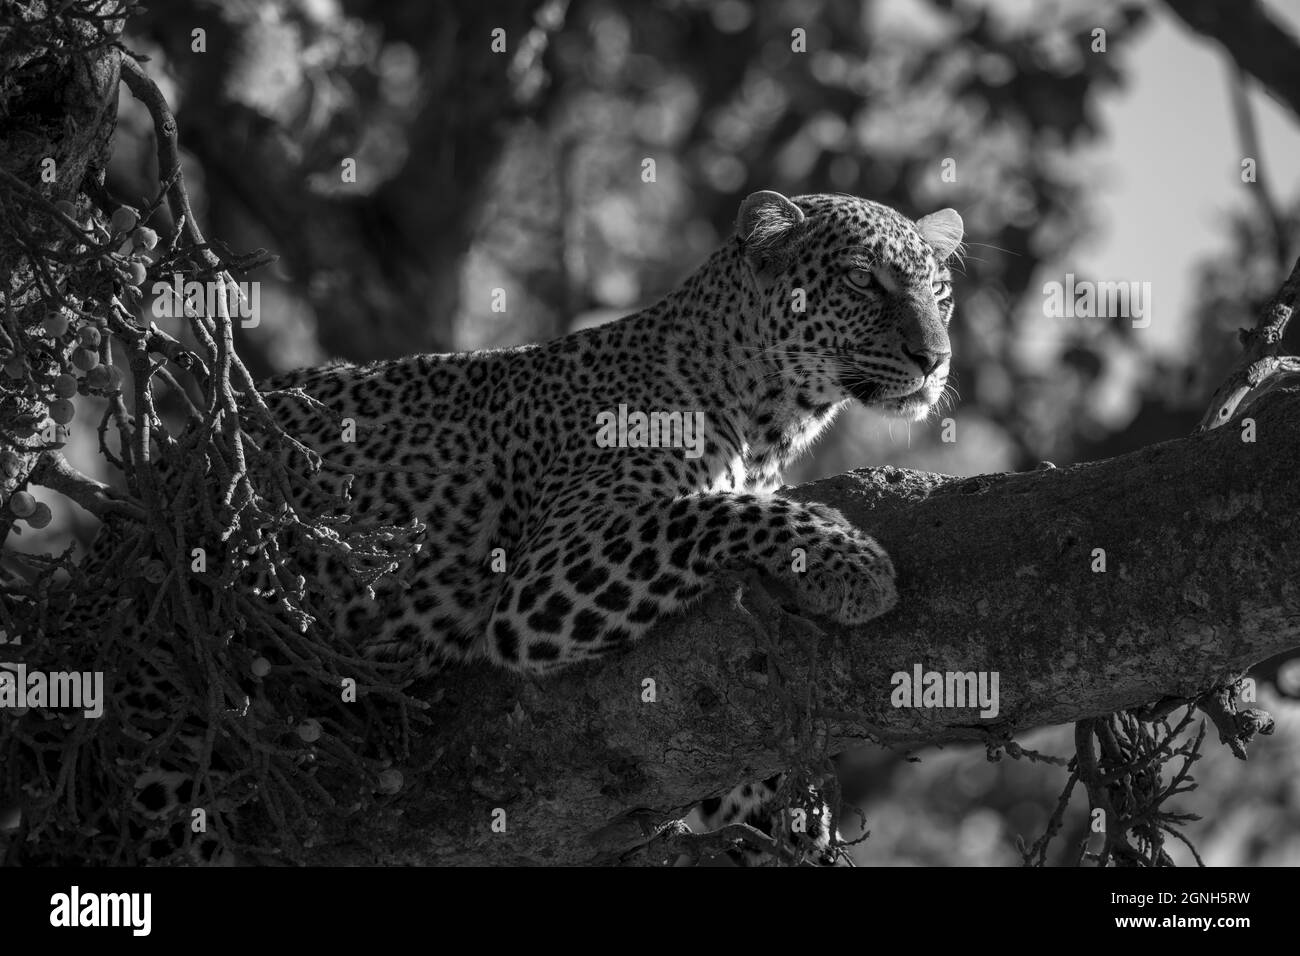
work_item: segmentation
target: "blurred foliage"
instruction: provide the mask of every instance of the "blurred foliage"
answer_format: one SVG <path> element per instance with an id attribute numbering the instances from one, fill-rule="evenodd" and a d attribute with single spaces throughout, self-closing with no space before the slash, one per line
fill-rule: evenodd
<path id="1" fill-rule="evenodd" d="M 267 290 L 282 317 L 240 342 L 257 371 L 334 357 L 362 360 L 405 352 L 509 344 L 543 339 L 641 305 L 680 280 L 729 231 L 740 198 L 753 189 L 850 192 L 883 201 L 916 216 L 950 204 L 963 213 L 971 246 L 956 338 L 955 381 L 966 399 L 961 420 L 974 439 L 938 449 L 923 435 L 900 462 L 959 472 L 1033 466 L 1039 456 L 1069 457 L 1079 436 L 1089 432 L 1098 381 L 1112 354 L 1137 347 L 1114 327 L 1065 332 L 1052 367 L 1018 347 L 1024 328 L 1042 317 L 1032 290 L 1040 266 L 1060 260 L 1088 228 L 1086 169 L 1071 157 L 1099 134 L 1093 103 L 1124 80 L 1119 57 L 1090 53 L 1092 30 L 1102 27 L 1113 45 L 1147 18 L 1141 5 L 1120 0 L 1010 12 L 1003 6 L 945 0 L 631 3 L 612 1 L 404 5 L 326 0 L 221 3 L 190 0 L 161 7 L 132 23 L 132 42 L 173 78 L 184 140 L 216 202 L 202 212 L 211 232 L 237 247 L 267 246 L 282 255 L 284 290 Z M 881 457 L 881 427 L 856 411 L 797 479 Z M 127 104 L 112 185 L 130 197 L 148 181 L 147 129 Z M 356 186 L 339 184 L 339 163 L 350 156 L 359 164 Z M 507 289 L 509 312 L 490 312 L 490 289 Z M 492 52 L 489 33 L 498 26 L 506 32 L 506 52 Z M 656 182 L 640 181 L 642 159 L 656 160 Z M 207 30 L 207 53 L 192 52 L 195 28 Z M 941 177 L 944 159 L 955 161 L 955 183 Z M 792 31 L 803 31 L 806 53 L 793 50 Z"/>
<path id="2" fill-rule="evenodd" d="M 941 445 L 934 425 L 892 428 L 862 410 L 851 411 L 790 481 L 880 462 L 958 473 L 1031 468 L 1043 457 L 1062 463 L 1113 454 L 1190 431 L 1236 350 L 1231 336 L 1279 281 L 1278 236 L 1248 210 L 1224 227 L 1225 252 L 1199 270 L 1200 310 L 1187 332 L 1196 343 L 1181 356 L 1155 355 L 1127 323 L 1044 323 L 1041 282 L 1065 273 L 1077 241 L 1091 230 L 1092 174 L 1080 154 L 1103 138 L 1096 103 L 1121 89 L 1131 66 L 1120 52 L 1091 53 L 1093 30 L 1104 28 L 1112 52 L 1149 22 L 1148 4 L 1132 0 L 1040 4 L 955 0 L 533 0 L 506 5 L 358 0 L 172 0 L 131 22 L 128 46 L 153 58 L 150 68 L 176 108 L 192 191 L 207 232 L 238 249 L 266 246 L 283 257 L 274 276 L 262 275 L 264 324 L 241 332 L 240 352 L 257 373 L 337 358 L 364 360 L 410 352 L 509 345 L 544 339 L 633 310 L 679 282 L 729 232 L 739 200 L 751 190 L 843 191 L 885 202 L 914 217 L 951 205 L 964 216 L 969 244 L 953 333 L 960 441 Z M 863 858 L 875 862 L 1016 862 L 1010 835 L 1035 839 L 1059 791 L 1060 769 L 1007 760 L 987 765 L 982 753 L 932 755 L 917 766 L 880 754 Z M 1231 773 L 1211 746 L 1197 799 L 1209 862 L 1297 862 L 1295 766 Z M 148 119 L 125 94 L 109 188 L 128 202 L 149 194 L 156 179 Z M 1068 734 L 1056 728 L 1034 736 L 1038 746 L 1068 754 Z M 1272 847 L 1252 843 L 1267 822 L 1290 835 Z M 1281 216 L 1294 257 L 1300 206 Z M 509 312 L 490 312 L 491 289 L 507 289 Z M 357 160 L 357 184 L 340 186 L 340 163 Z M 1283 703 L 1277 740 L 1296 739 Z M 193 52 L 194 29 L 206 29 L 207 53 Z M 506 53 L 490 48 L 494 28 L 506 31 Z M 656 182 L 641 182 L 645 158 L 656 160 Z M 806 31 L 806 53 L 791 50 L 795 30 Z M 1268 814 L 1251 803 L 1273 787 Z M 943 160 L 955 160 L 956 181 L 943 180 Z"/>
<path id="3" fill-rule="evenodd" d="M 1021 307 L 1040 264 L 1064 256 L 1087 227 L 1085 173 L 1070 159 L 1073 151 L 1098 136 L 1091 100 L 1123 81 L 1115 57 L 1088 55 L 1091 31 L 1102 25 L 1114 40 L 1142 24 L 1143 10 L 1125 3 L 1078 5 L 1016 20 L 974 3 L 842 3 L 836 0 L 767 4 L 578 2 L 553 46 L 553 79 L 546 117 L 517 131 L 509 142 L 470 261 L 458 345 L 516 344 L 535 332 L 519 315 L 569 316 L 587 310 L 596 321 L 641 304 L 680 279 L 729 232 L 740 198 L 755 189 L 850 192 L 888 203 L 916 217 L 948 204 L 962 213 L 971 245 L 955 342 L 955 382 L 970 399 L 961 420 L 975 438 L 939 449 L 923 436 L 903 463 L 957 472 L 1033 466 L 1046 441 L 1055 455 L 1065 454 L 1092 397 L 1086 376 L 1052 374 L 1016 346 L 1024 326 L 1042 317 Z M 810 465 L 790 477 L 797 480 L 881 459 L 889 440 L 867 413 L 855 409 Z M 532 244 L 540 178 L 548 207 L 566 210 L 557 231 L 567 246 L 556 256 L 552 243 Z M 499 285 L 526 298 L 506 316 L 492 315 L 485 290 Z M 1130 343 L 1104 333 L 1089 349 L 1125 349 Z M 657 182 L 640 183 L 641 160 L 656 160 Z M 564 274 L 548 284 L 529 281 L 547 266 Z M 806 31 L 807 53 L 792 51 L 792 30 Z M 956 182 L 941 177 L 945 158 L 956 163 Z"/>

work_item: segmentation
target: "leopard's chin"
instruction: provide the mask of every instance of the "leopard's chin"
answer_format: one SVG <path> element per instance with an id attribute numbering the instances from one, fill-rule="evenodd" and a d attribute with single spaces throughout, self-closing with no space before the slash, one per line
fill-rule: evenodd
<path id="1" fill-rule="evenodd" d="M 877 410 L 890 417 L 911 421 L 920 421 L 925 419 L 935 407 L 942 393 L 942 385 L 927 383 L 912 392 L 902 396 L 883 396 L 879 393 L 886 390 L 874 383 L 863 381 L 844 386 L 845 392 L 851 397 L 866 406 Z"/>
<path id="2" fill-rule="evenodd" d="M 887 399 L 877 402 L 874 406 L 889 416 L 909 421 L 920 421 L 927 418 L 936 405 L 937 397 L 932 397 L 927 394 L 928 390 L 924 388 L 901 398 Z"/>

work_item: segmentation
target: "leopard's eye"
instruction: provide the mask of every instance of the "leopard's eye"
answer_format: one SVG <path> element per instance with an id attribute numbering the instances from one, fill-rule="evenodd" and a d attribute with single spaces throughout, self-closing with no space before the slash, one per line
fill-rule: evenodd
<path id="1" fill-rule="evenodd" d="M 879 287 L 879 282 L 871 271 L 864 269 L 851 269 L 845 274 L 846 281 L 852 286 L 860 291 L 876 291 Z"/>

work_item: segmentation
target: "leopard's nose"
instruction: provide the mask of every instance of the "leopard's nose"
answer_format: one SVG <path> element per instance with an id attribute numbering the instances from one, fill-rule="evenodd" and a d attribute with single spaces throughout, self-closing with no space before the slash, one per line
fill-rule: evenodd
<path id="1" fill-rule="evenodd" d="M 932 373 L 951 355 L 951 351 L 941 351 L 926 349 L 914 351 L 904 345 L 902 350 L 906 356 L 912 360 L 923 372 L 927 376 Z"/>

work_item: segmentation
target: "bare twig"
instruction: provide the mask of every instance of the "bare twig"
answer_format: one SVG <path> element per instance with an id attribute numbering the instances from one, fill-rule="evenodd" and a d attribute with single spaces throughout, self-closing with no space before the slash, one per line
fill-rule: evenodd
<path id="1" fill-rule="evenodd" d="M 1247 758 L 1246 746 L 1257 734 L 1270 735 L 1274 732 L 1274 720 L 1265 712 L 1256 708 L 1238 710 L 1237 703 L 1240 685 L 1217 688 L 1197 699 L 1197 706 L 1211 719 L 1219 733 L 1220 742 L 1228 746 L 1235 757 L 1243 760 Z"/>
<path id="2" fill-rule="evenodd" d="M 41 454 L 36 465 L 29 475 L 29 482 L 60 492 L 90 512 L 102 518 L 112 515 L 125 517 L 137 521 L 144 521 L 144 513 L 138 504 L 122 497 L 112 488 L 85 475 L 72 466 L 59 451 L 49 450 Z"/>
<path id="3" fill-rule="evenodd" d="M 1244 349 L 1243 355 L 1233 367 L 1224 383 L 1214 393 L 1208 409 L 1197 428 L 1200 433 L 1220 426 L 1231 420 L 1241 402 L 1251 390 L 1259 386 L 1270 376 L 1280 371 L 1296 371 L 1296 363 L 1278 356 L 1282 339 L 1300 296 L 1300 258 L 1283 284 L 1262 311 L 1254 329 L 1241 331 L 1240 336 Z"/>

